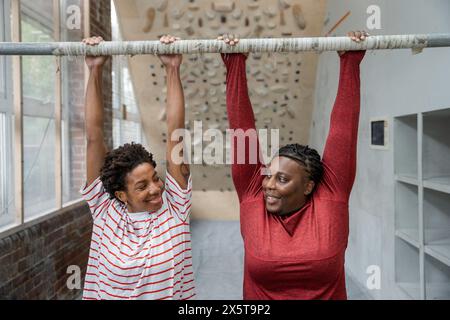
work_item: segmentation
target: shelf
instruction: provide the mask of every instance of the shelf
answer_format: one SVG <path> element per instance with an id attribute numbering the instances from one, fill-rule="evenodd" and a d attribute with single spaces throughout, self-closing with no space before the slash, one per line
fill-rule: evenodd
<path id="1" fill-rule="evenodd" d="M 443 192 L 450 193 L 450 138 L 448 126 L 450 122 L 450 109 L 449 109 L 423 113 L 423 173 L 424 187 Z"/>
<path id="2" fill-rule="evenodd" d="M 403 282 L 401 283 L 397 282 L 397 285 L 411 298 L 415 300 L 420 300 L 420 285 L 417 283 L 411 283 Z"/>
<path id="3" fill-rule="evenodd" d="M 419 208 L 418 197 L 418 187 L 409 183 L 401 182 L 397 182 L 395 186 L 395 200 L 396 230 L 415 230 L 415 232 L 418 236 L 419 223 L 419 213 L 418 206 Z M 407 231 L 405 235 L 411 235 L 412 233 Z M 416 236 L 414 240 L 418 241 L 420 237 Z M 403 236 L 400 232 L 399 237 Z M 410 239 L 407 236 L 406 239 Z"/>
<path id="4" fill-rule="evenodd" d="M 425 256 L 425 295 L 428 300 L 446 300 L 450 299 L 450 267 L 433 258 L 429 256 Z"/>
<path id="5" fill-rule="evenodd" d="M 399 182 L 401 182 L 412 185 L 417 186 L 418 186 L 418 180 L 417 175 L 416 175 L 398 174 L 396 175 L 395 176 L 395 180 Z"/>
<path id="6" fill-rule="evenodd" d="M 442 263 L 448 266 L 450 266 L 450 230 L 448 230 L 447 234 L 447 238 L 444 238 L 439 240 L 431 241 L 426 245 L 425 246 L 425 253 L 440 261 Z"/>
<path id="7" fill-rule="evenodd" d="M 418 118 L 417 114 L 414 114 L 395 118 L 394 125 L 394 148 L 395 174 L 399 176 L 413 176 L 417 177 L 418 173 Z"/>
<path id="8" fill-rule="evenodd" d="M 420 266 L 419 249 L 413 246 L 409 242 L 397 237 L 395 240 L 395 280 L 397 285 L 413 299 L 420 299 L 421 295 L 420 284 Z"/>
<path id="9" fill-rule="evenodd" d="M 433 285 L 428 284 L 426 288 L 426 294 L 427 300 L 449 300 L 450 298 L 450 282 L 446 282 L 448 283 L 436 284 L 431 284 Z"/>
<path id="10" fill-rule="evenodd" d="M 395 235 L 399 238 L 407 242 L 411 245 L 417 248 L 419 248 L 419 230 L 417 229 L 400 229 L 396 230 Z"/>
<path id="11" fill-rule="evenodd" d="M 449 194 L 434 190 L 424 189 L 424 232 L 425 252 L 429 255 L 450 267 L 450 194 Z"/>
<path id="12" fill-rule="evenodd" d="M 438 191 L 445 193 L 450 194 L 450 176 L 442 176 L 438 177 L 428 178 L 426 180 L 424 177 L 423 185 L 425 188 Z"/>

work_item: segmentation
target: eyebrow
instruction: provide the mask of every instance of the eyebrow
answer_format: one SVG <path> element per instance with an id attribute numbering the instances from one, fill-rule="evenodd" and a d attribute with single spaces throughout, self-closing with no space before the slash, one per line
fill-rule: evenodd
<path id="1" fill-rule="evenodd" d="M 141 180 L 137 182 L 136 181 L 135 186 L 137 186 L 139 184 L 146 183 L 146 180 Z"/>
<path id="2" fill-rule="evenodd" d="M 145 183 L 148 181 L 144 179 L 142 180 L 140 180 L 135 183 L 135 186 L 139 185 L 137 184 Z M 153 179 L 156 175 L 157 177 L 157 173 L 156 170 L 152 176 Z"/>
<path id="3" fill-rule="evenodd" d="M 290 177 L 291 175 L 287 173 L 282 171 L 278 171 L 272 174 L 272 172 L 270 170 L 269 168 L 266 169 L 269 169 L 268 172 L 272 175 L 280 174 L 285 175 L 285 176 Z"/>

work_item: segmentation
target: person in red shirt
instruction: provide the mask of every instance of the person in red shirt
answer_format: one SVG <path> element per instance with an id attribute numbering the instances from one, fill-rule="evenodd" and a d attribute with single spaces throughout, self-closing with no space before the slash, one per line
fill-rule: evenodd
<path id="1" fill-rule="evenodd" d="M 294 299 L 347 299 L 344 264 L 349 230 L 349 199 L 356 173 L 356 152 L 360 106 L 360 64 L 365 55 L 365 51 L 340 52 L 340 77 L 337 97 L 331 114 L 330 129 L 322 159 L 316 150 L 295 143 L 282 147 L 266 169 L 259 159 L 254 165 L 250 160 L 252 151 L 247 143 L 245 149 L 245 164 L 232 162 L 232 178 L 237 191 L 240 204 L 240 221 L 245 250 L 243 295 L 245 300 Z M 246 74 L 246 54 L 222 54 L 227 71 L 227 109 L 230 129 L 255 130 L 255 119 L 248 93 Z M 368 34 L 364 32 L 349 32 L 349 36 L 356 42 L 364 41 Z M 230 45 L 235 45 L 240 40 L 227 36 L 223 40 Z M 235 136 L 231 141 L 236 161 L 238 147 Z"/>

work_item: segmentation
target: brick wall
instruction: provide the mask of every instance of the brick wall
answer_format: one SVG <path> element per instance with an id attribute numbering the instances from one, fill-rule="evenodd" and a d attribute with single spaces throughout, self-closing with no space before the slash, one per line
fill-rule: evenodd
<path id="1" fill-rule="evenodd" d="M 59 214 L 9 236 L 0 239 L 0 299 L 76 299 L 80 297 L 82 290 L 69 290 L 66 284 L 70 274 L 67 274 L 67 268 L 72 265 L 80 266 L 81 272 L 82 288 L 87 263 L 92 227 L 92 220 L 86 204 L 79 204 L 68 210 L 62 210 Z M 80 177 L 84 177 L 84 145 L 84 119 L 82 106 L 84 101 L 84 76 L 83 69 L 78 63 L 69 67 L 69 94 L 68 98 L 69 104 L 70 141 L 71 159 L 70 163 L 71 191 L 78 190 L 81 184 Z M 103 36 L 107 40 L 111 39 L 110 11 L 110 0 L 91 0 L 91 34 Z M 106 113 L 105 122 L 105 135 L 108 145 L 112 148 L 112 102 L 111 61 L 105 68 L 103 81 L 104 101 Z"/>
<path id="2" fill-rule="evenodd" d="M 0 299 L 74 299 L 80 296 L 82 290 L 69 290 L 66 285 L 68 277 L 67 270 L 68 266 L 73 265 L 79 266 L 82 272 L 82 280 L 84 277 L 90 242 L 92 220 L 85 205 L 81 205 L 77 208 L 70 210 L 8 237 L 0 240 Z"/>
<path id="3" fill-rule="evenodd" d="M 99 1 L 90 0 L 90 17 L 91 25 L 90 23 L 91 33 L 92 36 L 102 36 L 104 40 L 111 41 L 111 4 L 110 0 L 97 0 Z M 103 78 L 103 100 L 105 107 L 105 136 L 107 140 L 107 144 L 109 148 L 113 148 L 112 129 L 112 79 L 111 75 L 112 69 L 112 59 L 109 59 L 107 63 L 104 67 Z"/>
<path id="4" fill-rule="evenodd" d="M 68 61 L 66 65 L 68 78 L 67 81 L 67 101 L 64 101 L 67 108 L 67 113 L 69 126 L 68 131 L 70 147 L 68 151 L 69 155 L 69 162 L 68 166 L 70 183 L 69 190 L 65 191 L 65 200 L 69 201 L 79 197 L 79 188 L 84 183 L 86 170 L 85 159 L 85 134 L 84 111 L 84 97 L 85 93 L 84 76 L 85 65 L 83 61 Z M 72 35 L 68 41 L 76 41 Z M 77 39 L 83 36 L 80 34 Z"/>

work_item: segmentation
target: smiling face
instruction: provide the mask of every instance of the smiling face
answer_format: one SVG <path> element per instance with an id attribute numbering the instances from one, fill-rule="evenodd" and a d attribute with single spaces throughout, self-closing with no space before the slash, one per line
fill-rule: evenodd
<path id="1" fill-rule="evenodd" d="M 262 183 L 262 187 L 267 211 L 272 214 L 283 215 L 290 213 L 301 208 L 304 204 L 314 188 L 314 182 L 309 178 L 309 174 L 301 163 L 287 157 L 279 156 L 273 159 L 268 168 L 268 173 Z"/>
<path id="2" fill-rule="evenodd" d="M 164 188 L 164 183 L 159 177 L 157 172 L 151 164 L 147 163 L 144 163 L 139 165 L 130 172 L 127 175 L 125 179 L 126 185 L 126 191 L 117 191 L 115 194 L 117 198 L 127 205 L 129 212 L 144 212 L 148 211 L 153 212 L 159 210 L 162 206 L 162 195 Z"/>

